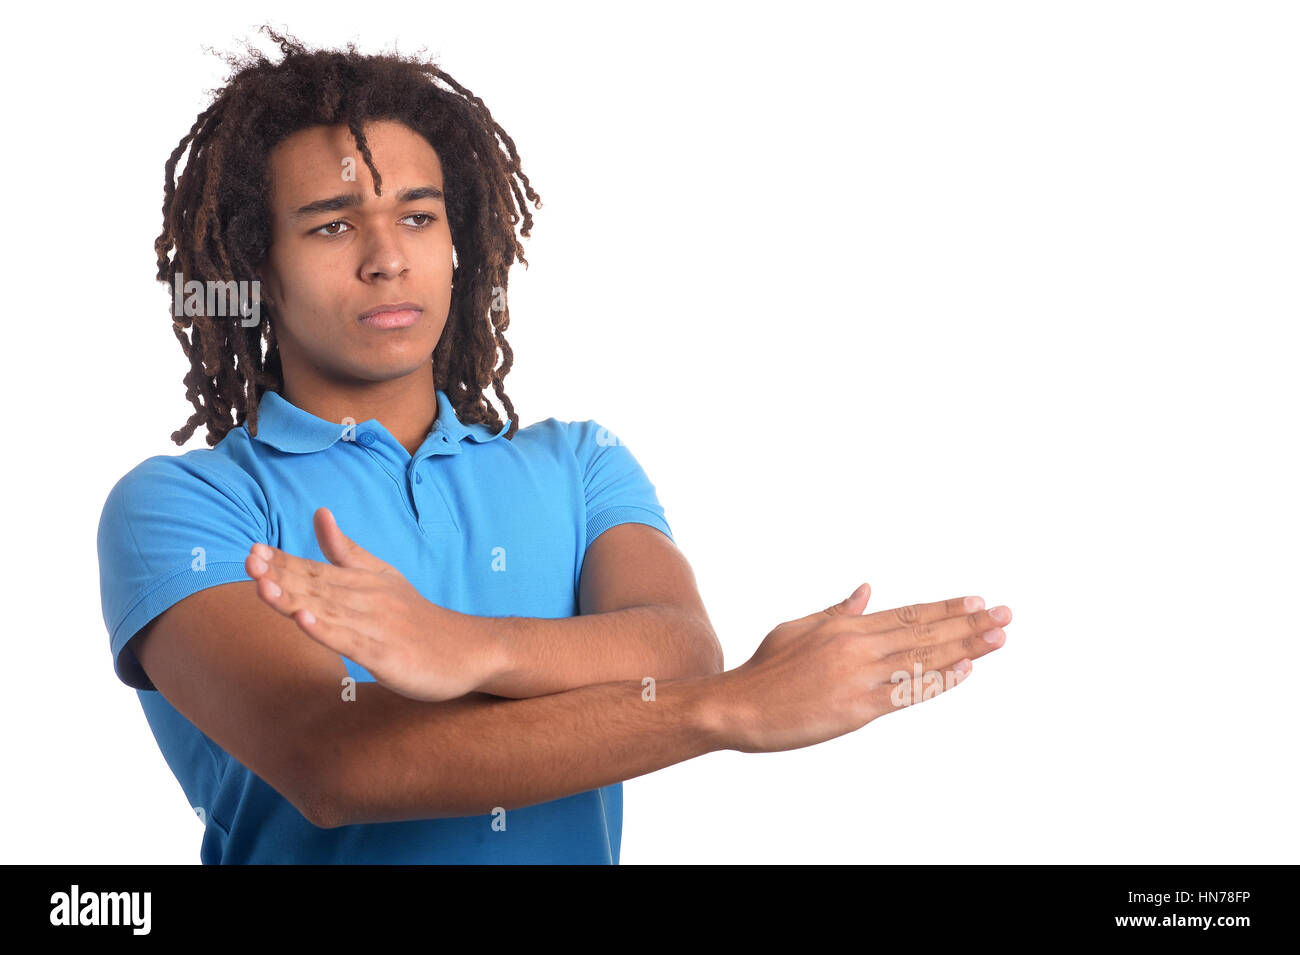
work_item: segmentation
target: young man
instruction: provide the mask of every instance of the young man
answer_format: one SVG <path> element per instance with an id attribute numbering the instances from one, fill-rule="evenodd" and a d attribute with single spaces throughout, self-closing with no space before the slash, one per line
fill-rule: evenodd
<path id="1" fill-rule="evenodd" d="M 268 30 L 286 55 L 274 65 L 256 54 L 241 64 L 168 161 L 158 275 L 173 289 L 173 327 L 192 366 L 184 381 L 196 413 L 172 438 L 182 445 L 202 422 L 211 448 L 146 459 L 114 485 L 103 508 L 98 537 L 104 614 L 118 678 L 136 690 L 161 750 L 205 825 L 203 863 L 619 862 L 623 780 L 714 750 L 777 751 L 829 740 L 959 682 L 975 657 L 1000 647 L 1009 611 L 987 612 L 979 598 L 958 598 L 864 616 L 866 584 L 842 603 L 775 628 L 748 663 L 730 671 L 652 485 L 626 446 L 596 422 L 541 421 L 521 430 L 502 383 L 509 369 L 507 275 L 532 224 L 524 196 L 540 206 L 511 142 L 479 100 L 431 63 L 306 48 Z M 483 393 L 489 383 L 510 416 L 503 421 Z M 257 289 L 222 309 L 222 293 Z M 171 181 L 186 146 L 190 153 L 179 183 Z"/>

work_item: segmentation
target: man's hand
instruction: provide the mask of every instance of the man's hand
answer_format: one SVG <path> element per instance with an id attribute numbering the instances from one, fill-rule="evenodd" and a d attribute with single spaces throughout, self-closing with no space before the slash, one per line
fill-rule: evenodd
<path id="1" fill-rule="evenodd" d="M 726 716 L 723 732 L 727 748 L 745 752 L 769 752 L 800 748 L 841 736 L 901 707 L 928 699 L 964 680 L 971 668 L 971 660 L 1002 647 L 1006 637 L 1001 627 L 1010 621 L 1010 608 L 1000 607 L 987 611 L 980 597 L 956 598 L 861 616 L 871 593 L 866 584 L 839 604 L 774 628 L 748 662 L 717 677 L 717 698 Z"/>
<path id="2" fill-rule="evenodd" d="M 457 698 L 479 689 L 503 672 L 507 664 L 505 644 L 487 628 L 468 628 L 454 620 L 463 616 L 426 600 L 396 568 L 374 556 L 344 535 L 326 507 L 314 513 L 314 525 L 320 548 L 331 564 L 298 557 L 261 543 L 252 545 L 244 567 L 257 583 L 258 596 L 277 611 L 290 618 L 312 639 L 365 667 L 378 682 L 397 693 L 421 701 L 439 701 Z"/>

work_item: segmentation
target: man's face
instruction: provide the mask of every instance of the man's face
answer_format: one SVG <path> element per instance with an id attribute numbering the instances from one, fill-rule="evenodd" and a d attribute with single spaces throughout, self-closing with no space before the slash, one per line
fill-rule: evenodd
<path id="1" fill-rule="evenodd" d="M 346 126 L 319 126 L 299 131 L 276 145 L 270 156 L 272 242 L 260 272 L 271 307 L 287 387 L 309 386 L 307 379 L 345 384 L 386 381 L 422 371 L 431 374 L 431 356 L 446 323 L 450 307 L 453 264 L 452 240 L 442 194 L 444 184 L 439 157 L 427 141 L 408 127 L 392 120 L 364 126 L 374 165 L 381 172 L 383 196 L 375 197 L 372 177 Z M 415 305 L 414 321 L 404 327 L 378 327 L 361 319 L 381 305 Z"/>

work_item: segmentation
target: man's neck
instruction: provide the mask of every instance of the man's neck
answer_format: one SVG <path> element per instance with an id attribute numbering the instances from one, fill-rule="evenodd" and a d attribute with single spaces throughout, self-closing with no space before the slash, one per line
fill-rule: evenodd
<path id="1" fill-rule="evenodd" d="M 335 382 L 314 381 L 293 383 L 292 390 L 286 380 L 280 395 L 297 407 L 320 418 L 343 425 L 349 417 L 354 424 L 374 418 L 413 456 L 435 426 L 437 413 L 436 387 L 431 368 L 427 374 L 410 375 L 395 380 L 349 387 Z"/>

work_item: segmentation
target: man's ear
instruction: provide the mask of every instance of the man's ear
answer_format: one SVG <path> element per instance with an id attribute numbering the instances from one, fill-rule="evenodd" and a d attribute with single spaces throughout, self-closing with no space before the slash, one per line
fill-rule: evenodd
<path id="1" fill-rule="evenodd" d="M 266 265 L 264 263 L 254 268 L 254 278 L 258 283 L 259 297 L 259 301 L 270 304 L 274 301 L 269 293 L 269 284 L 266 278 Z"/>

